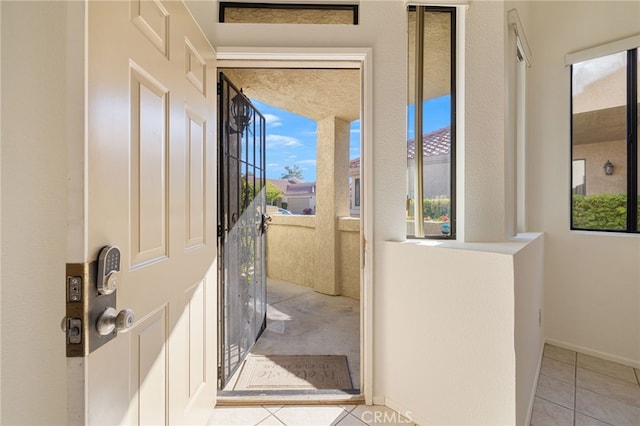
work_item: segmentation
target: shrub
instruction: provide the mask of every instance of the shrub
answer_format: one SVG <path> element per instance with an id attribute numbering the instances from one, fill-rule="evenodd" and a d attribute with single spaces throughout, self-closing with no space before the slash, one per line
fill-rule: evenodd
<path id="1" fill-rule="evenodd" d="M 572 205 L 573 225 L 574 228 L 609 230 L 617 230 L 626 229 L 626 204 L 627 200 L 625 194 L 597 194 L 595 195 L 573 195 Z"/>
<path id="2" fill-rule="evenodd" d="M 423 201 L 423 215 L 426 220 L 443 221 L 448 221 L 448 217 L 450 216 L 450 202 L 449 198 L 437 198 L 433 199 L 425 198 Z M 408 218 L 412 219 L 413 217 L 414 202 L 412 198 L 408 204 Z"/>

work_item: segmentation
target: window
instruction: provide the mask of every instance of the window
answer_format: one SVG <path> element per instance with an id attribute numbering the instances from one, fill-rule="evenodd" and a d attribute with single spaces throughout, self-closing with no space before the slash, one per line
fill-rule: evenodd
<path id="1" fill-rule="evenodd" d="M 407 232 L 409 237 L 424 238 L 455 238 L 455 39 L 455 8 L 410 6 L 408 10 L 409 46 L 408 58 L 409 84 L 407 116 L 408 120 L 407 143 Z"/>
<path id="2" fill-rule="evenodd" d="M 354 182 L 354 206 L 356 207 L 360 207 L 360 179 L 355 177 Z"/>
<path id="3" fill-rule="evenodd" d="M 640 120 L 638 114 L 638 49 L 636 48 L 574 63 L 571 68 L 572 88 L 572 171 L 571 182 L 572 206 L 571 229 L 628 232 L 638 232 L 638 128 Z"/>
<path id="4" fill-rule="evenodd" d="M 353 4 L 297 3 L 273 3 L 251 2 L 219 2 L 219 23 L 255 23 L 278 24 L 329 24 L 358 25 L 358 12 L 359 8 L 357 4 Z"/>

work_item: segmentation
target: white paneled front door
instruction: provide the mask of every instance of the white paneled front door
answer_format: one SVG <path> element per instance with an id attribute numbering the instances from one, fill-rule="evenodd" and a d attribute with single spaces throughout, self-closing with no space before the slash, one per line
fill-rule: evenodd
<path id="1" fill-rule="evenodd" d="M 117 311 L 128 307 L 136 314 L 132 328 L 84 357 L 68 358 L 69 423 L 100 424 L 204 424 L 215 402 L 216 384 L 216 171 L 216 96 L 215 53 L 181 1 L 132 0 L 127 1 L 86 2 L 86 71 L 85 117 L 76 117 L 85 121 L 84 164 L 74 162 L 69 169 L 82 168 L 83 181 L 81 194 L 84 213 L 71 220 L 70 246 L 81 247 L 86 264 L 96 260 L 102 246 L 117 245 L 121 251 L 121 272 L 117 287 Z"/>

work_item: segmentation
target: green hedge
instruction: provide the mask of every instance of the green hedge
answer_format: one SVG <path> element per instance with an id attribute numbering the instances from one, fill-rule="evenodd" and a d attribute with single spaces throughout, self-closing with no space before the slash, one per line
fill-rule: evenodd
<path id="1" fill-rule="evenodd" d="M 573 228 L 609 230 L 621 230 L 626 229 L 626 204 L 627 200 L 625 194 L 599 194 L 590 196 L 578 195 L 573 195 Z"/>
<path id="2" fill-rule="evenodd" d="M 433 220 L 437 221 L 443 216 L 450 216 L 450 198 L 438 198 L 434 199 L 424 198 L 423 201 L 423 212 L 424 218 L 430 218 Z M 410 199 L 408 207 L 408 217 L 413 219 L 414 204 L 414 200 Z"/>

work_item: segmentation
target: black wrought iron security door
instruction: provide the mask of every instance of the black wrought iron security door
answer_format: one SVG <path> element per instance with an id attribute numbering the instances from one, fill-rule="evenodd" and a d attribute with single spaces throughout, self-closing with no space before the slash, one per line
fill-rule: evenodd
<path id="1" fill-rule="evenodd" d="M 224 74 L 219 75 L 219 133 L 218 172 L 219 299 L 220 303 L 219 316 L 220 327 L 219 384 L 222 389 L 243 361 L 266 326 L 266 276 L 265 253 L 266 210 L 265 183 L 265 119 L 249 100 Z"/>

